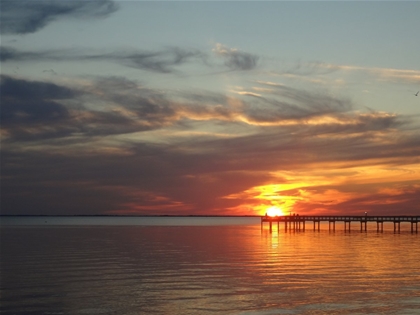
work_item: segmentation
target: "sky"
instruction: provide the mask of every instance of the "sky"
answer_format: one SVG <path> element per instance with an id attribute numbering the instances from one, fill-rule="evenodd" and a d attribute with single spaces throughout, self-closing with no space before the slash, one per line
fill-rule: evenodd
<path id="1" fill-rule="evenodd" d="M 286 214 L 317 215 L 420 215 L 420 95 L 415 95 L 420 89 L 420 2 L 299 1 L 161 2 L 95 0 L 91 1 L 53 1 L 1 0 L 1 83 L 1 214 L 31 215 L 264 215 L 273 206 Z"/>

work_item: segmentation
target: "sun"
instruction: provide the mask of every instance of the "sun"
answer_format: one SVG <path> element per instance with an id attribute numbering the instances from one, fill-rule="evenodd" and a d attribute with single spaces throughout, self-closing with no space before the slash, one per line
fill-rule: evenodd
<path id="1" fill-rule="evenodd" d="M 276 206 L 272 206 L 268 208 L 267 208 L 266 212 L 268 216 L 274 217 L 275 216 L 283 216 L 284 214 L 281 208 L 280 208 Z"/>

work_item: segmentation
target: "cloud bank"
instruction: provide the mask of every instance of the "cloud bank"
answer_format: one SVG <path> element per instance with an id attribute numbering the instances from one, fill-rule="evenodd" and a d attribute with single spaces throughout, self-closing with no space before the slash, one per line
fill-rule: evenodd
<path id="1" fill-rule="evenodd" d="M 265 90 L 264 97 L 242 96 L 235 98 L 221 94 L 198 92 L 175 94 L 164 94 L 121 77 L 99 77 L 86 84 L 66 85 L 43 81 L 34 81 L 3 75 L 1 79 L 2 188 L 2 213 L 55 214 L 59 213 L 92 214 L 256 214 L 255 209 L 276 202 L 284 207 L 292 202 L 294 211 L 302 213 L 323 213 L 373 211 L 384 214 L 395 212 L 396 207 L 404 207 L 407 214 L 418 211 L 419 186 L 418 181 L 420 146 L 419 130 L 413 126 L 410 118 L 387 113 L 354 111 L 351 101 L 262 81 L 258 85 Z M 267 194 L 262 192 L 278 187 Z"/>
<path id="2" fill-rule="evenodd" d="M 81 1 L 48 1 L 42 0 L 38 1 L 24 0 L 15 1 L 11 0 L 1 0 L 0 23 L 1 34 L 27 34 L 36 32 L 58 19 L 65 18 L 86 19 L 107 17 L 118 9 L 118 5 L 114 2 L 109 0 Z"/>

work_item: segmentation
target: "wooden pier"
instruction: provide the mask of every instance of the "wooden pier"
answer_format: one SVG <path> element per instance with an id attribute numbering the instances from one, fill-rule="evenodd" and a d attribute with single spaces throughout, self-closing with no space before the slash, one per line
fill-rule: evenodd
<path id="1" fill-rule="evenodd" d="M 367 231 L 367 226 L 368 222 L 376 222 L 376 228 L 377 232 L 383 232 L 383 222 L 391 222 L 394 226 L 394 233 L 400 232 L 400 223 L 411 223 L 411 233 L 418 233 L 418 224 L 420 221 L 420 216 L 370 216 L 366 215 L 362 216 L 309 216 L 291 215 L 289 216 L 273 216 L 275 217 L 265 216 L 261 216 L 261 230 L 265 222 L 269 222 L 269 228 L 271 233 L 273 223 L 277 223 L 277 230 L 279 231 L 280 223 L 284 223 L 284 227 L 285 231 L 291 230 L 292 231 L 305 231 L 307 221 L 313 223 L 313 230 L 320 230 L 320 222 L 328 222 L 329 230 L 335 231 L 336 222 L 344 222 L 344 231 L 351 231 L 351 222 L 360 222 L 360 231 Z"/>

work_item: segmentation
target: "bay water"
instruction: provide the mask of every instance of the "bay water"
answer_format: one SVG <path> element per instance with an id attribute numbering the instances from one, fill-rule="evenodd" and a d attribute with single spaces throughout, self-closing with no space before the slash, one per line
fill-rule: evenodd
<path id="1" fill-rule="evenodd" d="M 0 241 L 1 249 L 0 308 L 1 314 L 203 314 L 271 315 L 279 314 L 420 314 L 420 235 L 410 232 L 410 225 L 401 224 L 401 233 L 394 233 L 392 225 L 385 225 L 383 233 L 378 233 L 374 223 L 363 233 L 355 227 L 350 233 L 337 223 L 335 231 L 328 231 L 328 225 L 322 225 L 320 231 L 314 231 L 308 226 L 305 231 L 285 231 L 281 224 L 279 231 L 275 225 L 271 233 L 267 226 L 261 227 L 259 218 L 224 217 L 220 218 L 185 217 L 1 217 Z"/>

